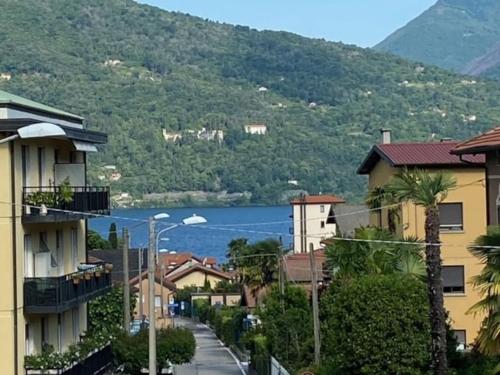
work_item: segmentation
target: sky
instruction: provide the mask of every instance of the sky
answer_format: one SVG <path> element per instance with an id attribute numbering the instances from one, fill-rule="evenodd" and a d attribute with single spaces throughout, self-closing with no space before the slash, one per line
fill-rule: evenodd
<path id="1" fill-rule="evenodd" d="M 437 0 L 140 0 L 140 2 L 156 6 L 168 10 L 182 12 L 216 21 L 248 26 L 261 30 L 265 29 L 290 31 L 304 36 L 322 38 L 332 41 L 341 41 L 347 44 L 355 44 L 362 47 L 369 47 L 373 46 L 420 14 L 434 4 Z"/>

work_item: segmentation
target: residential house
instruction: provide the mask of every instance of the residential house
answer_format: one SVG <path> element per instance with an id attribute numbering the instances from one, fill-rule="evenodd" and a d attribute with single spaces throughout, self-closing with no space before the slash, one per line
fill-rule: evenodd
<path id="1" fill-rule="evenodd" d="M 267 126 L 263 124 L 252 124 L 248 125 L 245 125 L 244 129 L 245 131 L 245 133 L 255 135 L 265 135 L 267 132 Z"/>
<path id="2" fill-rule="evenodd" d="M 155 272 L 155 284 L 154 288 L 155 292 L 155 300 L 154 304 L 155 308 L 155 316 L 159 318 L 167 316 L 169 311 L 168 306 L 173 299 L 176 291 L 176 285 L 165 278 L 162 281 L 161 272 Z M 139 275 L 133 277 L 130 281 L 131 292 L 134 293 L 137 299 L 137 303 L 134 310 L 134 319 L 142 319 L 141 312 L 144 317 L 149 317 L 149 287 L 148 272 L 144 271 Z"/>
<path id="3" fill-rule="evenodd" d="M 441 226 L 440 233 L 443 264 L 442 272 L 445 297 L 445 307 L 449 312 L 453 328 L 460 344 L 472 344 L 480 327 L 482 317 L 467 314 L 467 310 L 479 300 L 479 295 L 470 282 L 471 278 L 480 273 L 482 266 L 469 252 L 467 248 L 477 237 L 486 232 L 485 172 L 483 156 L 467 156 L 462 158 L 449 154 L 459 143 L 448 141 L 429 143 L 404 143 L 396 144 L 390 143 L 390 134 L 384 130 L 384 143 L 373 146 L 357 172 L 369 176 L 368 189 L 380 188 L 387 184 L 400 168 L 421 169 L 434 173 L 443 172 L 455 177 L 458 187 L 450 191 L 446 198 L 439 208 Z M 416 237 L 421 239 L 425 237 L 424 225 L 425 215 L 423 208 L 409 202 L 401 205 L 398 214 L 399 218 L 395 224 L 396 233 L 405 237 Z M 389 228 L 390 215 L 387 207 L 370 213 L 370 225 Z"/>
<path id="4" fill-rule="evenodd" d="M 312 287 L 311 280 L 312 282 L 312 272 L 310 258 L 310 253 L 299 253 L 297 254 L 289 254 L 283 258 L 283 266 L 286 280 L 294 284 L 302 287 L 309 293 L 311 293 Z M 315 269 L 319 288 L 326 286 L 331 279 L 326 267 L 326 255 L 324 249 L 318 249 L 314 251 L 315 259 Z"/>
<path id="5" fill-rule="evenodd" d="M 87 329 L 87 302 L 94 298 L 107 292 L 111 286 L 110 275 L 102 272 L 101 265 L 87 266 L 86 240 L 87 220 L 96 214 L 109 215 L 109 187 L 90 187 L 87 183 L 87 153 L 96 151 L 95 145 L 107 142 L 106 134 L 84 129 L 82 117 L 17 96 L 0 90 L 0 220 L 0 236 L 2 243 L 0 254 L 0 281 L 3 291 L 0 297 L 0 354 L 0 374 L 24 374 L 24 356 L 40 353 L 45 345 L 50 345 L 59 353 L 78 342 Z"/>
<path id="6" fill-rule="evenodd" d="M 315 250 L 321 247 L 321 241 L 329 237 L 334 236 L 337 232 L 337 224 L 334 212 L 335 206 L 345 203 L 343 199 L 333 195 L 301 195 L 299 198 L 293 199 L 290 203 L 292 207 L 293 227 L 293 245 L 294 253 L 307 253 L 311 245 Z"/>
<path id="7" fill-rule="evenodd" d="M 486 162 L 486 216 L 488 225 L 500 225 L 500 126 L 477 137 L 456 145 L 452 150 L 452 154 L 457 155 L 461 159 L 467 160 L 471 157 L 480 157 L 484 155 Z"/>

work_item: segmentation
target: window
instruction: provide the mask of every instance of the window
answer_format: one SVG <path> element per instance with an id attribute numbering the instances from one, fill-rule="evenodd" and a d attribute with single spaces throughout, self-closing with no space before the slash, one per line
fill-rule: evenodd
<path id="1" fill-rule="evenodd" d="M 443 289 L 444 293 L 465 293 L 464 282 L 464 266 L 443 266 L 442 269 Z"/>
<path id="2" fill-rule="evenodd" d="M 325 227 L 325 221 L 321 221 L 321 228 L 324 229 Z"/>
<path id="3" fill-rule="evenodd" d="M 463 208 L 462 203 L 444 203 L 439 205 L 440 227 L 440 231 L 463 231 Z"/>
<path id="4" fill-rule="evenodd" d="M 155 307 L 161 307 L 161 297 L 159 296 L 155 296 Z"/>
<path id="5" fill-rule="evenodd" d="M 79 308 L 75 308 L 71 310 L 72 318 L 73 343 L 74 341 L 74 343 L 78 342 L 80 337 L 79 338 L 80 333 L 79 329 L 80 325 L 80 319 Z"/>
<path id="6" fill-rule="evenodd" d="M 24 188 L 28 185 L 28 179 L 29 157 L 29 146 L 23 145 L 21 149 L 22 167 L 22 182 Z"/>
<path id="7" fill-rule="evenodd" d="M 39 185 L 40 187 L 44 186 L 44 177 L 45 157 L 45 150 L 43 147 L 39 147 L 38 150 L 38 171 Z"/>
<path id="8" fill-rule="evenodd" d="M 71 252 L 72 270 L 76 270 L 79 263 L 78 260 L 78 231 L 76 228 L 72 228 L 71 231 Z"/>
<path id="9" fill-rule="evenodd" d="M 49 322 L 47 317 L 42 317 L 41 320 L 41 339 L 42 349 L 45 345 L 49 344 Z"/>
<path id="10" fill-rule="evenodd" d="M 59 229 L 60 230 L 56 230 L 56 259 L 58 270 L 59 275 L 62 275 L 64 271 L 64 251 L 63 247 L 64 240 L 63 235 L 63 231 Z"/>
<path id="11" fill-rule="evenodd" d="M 457 346 L 456 350 L 459 351 L 464 351 L 466 348 L 466 331 L 464 330 L 452 330 L 452 332 L 457 342 Z"/>
<path id="12" fill-rule="evenodd" d="M 320 213 L 324 213 L 325 211 L 325 206 L 324 205 L 320 205 Z"/>

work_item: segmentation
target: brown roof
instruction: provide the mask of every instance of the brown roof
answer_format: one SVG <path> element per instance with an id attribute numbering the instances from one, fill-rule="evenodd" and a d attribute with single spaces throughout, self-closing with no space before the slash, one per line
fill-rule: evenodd
<path id="1" fill-rule="evenodd" d="M 375 145 L 371 150 L 361 165 L 358 170 L 358 174 L 368 174 L 381 159 L 385 160 L 393 167 L 463 167 L 470 167 L 472 166 L 479 167 L 485 164 L 485 159 L 483 155 L 471 156 L 464 157 L 462 161 L 458 156 L 450 153 L 460 143 L 451 141 L 449 142 L 408 143 Z"/>
<path id="2" fill-rule="evenodd" d="M 293 254 L 285 257 L 285 270 L 287 279 L 293 282 L 311 282 L 311 272 L 310 257 L 309 253 L 303 253 L 299 254 Z M 315 250 L 315 258 L 318 281 L 322 281 L 325 279 L 324 266 L 323 266 L 326 260 L 325 250 L 321 249 L 319 250 Z"/>
<path id="3" fill-rule="evenodd" d="M 193 272 L 198 271 L 216 276 L 223 278 L 229 281 L 231 277 L 227 274 L 223 272 L 219 271 L 215 269 L 206 267 L 200 264 L 193 264 L 193 265 L 171 276 L 167 275 L 167 279 L 173 282 L 180 279 L 186 275 L 187 275 Z"/>
<path id="4" fill-rule="evenodd" d="M 480 153 L 491 150 L 500 149 L 500 126 L 485 133 L 464 142 L 457 144 L 451 152 L 456 155 L 473 154 Z"/>
<path id="5" fill-rule="evenodd" d="M 297 198 L 291 201 L 290 203 L 291 205 L 304 204 L 332 204 L 345 203 L 345 200 L 341 198 L 334 195 L 305 195 L 307 196 Z"/>
<path id="6" fill-rule="evenodd" d="M 160 253 L 159 258 L 159 264 L 162 264 L 166 266 L 179 266 L 189 261 L 194 260 L 198 263 L 212 265 L 216 265 L 218 260 L 214 257 L 202 257 L 196 256 L 189 252 L 184 252 L 182 253 Z"/>

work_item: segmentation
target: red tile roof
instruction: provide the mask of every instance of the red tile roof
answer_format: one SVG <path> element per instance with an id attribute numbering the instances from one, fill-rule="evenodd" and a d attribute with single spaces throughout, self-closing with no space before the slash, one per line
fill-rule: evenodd
<path id="1" fill-rule="evenodd" d="M 481 153 L 487 151 L 498 149 L 500 149 L 500 126 L 487 132 L 457 145 L 451 152 L 456 155 L 471 154 Z"/>
<path id="2" fill-rule="evenodd" d="M 374 146 L 358 170 L 358 174 L 367 174 L 372 170 L 379 160 L 383 159 L 393 167 L 403 167 L 407 166 L 412 167 L 471 167 L 472 162 L 475 167 L 484 165 L 485 159 L 483 155 L 467 156 L 463 161 L 456 155 L 452 155 L 451 152 L 458 144 L 458 142 L 453 142 L 418 143 L 382 144 Z"/>
<path id="3" fill-rule="evenodd" d="M 309 253 L 304 253 L 300 254 L 292 254 L 285 257 L 285 272 L 288 279 L 293 282 L 311 282 L 311 272 L 310 257 Z M 315 250 L 315 259 L 318 281 L 323 281 L 326 276 L 324 272 L 324 264 L 326 261 L 326 255 L 324 249 Z"/>
<path id="4" fill-rule="evenodd" d="M 307 195 L 301 198 L 300 197 L 295 199 L 290 202 L 291 205 L 304 204 L 334 204 L 345 203 L 345 200 L 341 198 L 334 195 Z"/>

